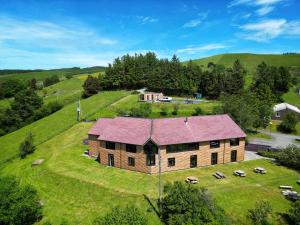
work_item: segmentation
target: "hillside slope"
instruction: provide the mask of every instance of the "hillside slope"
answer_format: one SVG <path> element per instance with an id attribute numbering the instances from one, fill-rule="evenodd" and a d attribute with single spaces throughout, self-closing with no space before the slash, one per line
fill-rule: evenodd
<path id="1" fill-rule="evenodd" d="M 254 72 L 257 65 L 264 61 L 266 64 L 276 66 L 296 67 L 300 67 L 300 54 L 289 55 L 269 54 L 261 54 L 239 53 L 231 53 L 229 54 L 224 54 L 216 55 L 200 59 L 192 60 L 194 62 L 201 66 L 206 67 L 209 62 L 212 62 L 216 64 L 220 64 L 225 66 L 227 67 L 232 66 L 233 62 L 237 59 L 239 59 L 248 72 L 249 73 L 250 73 Z"/>

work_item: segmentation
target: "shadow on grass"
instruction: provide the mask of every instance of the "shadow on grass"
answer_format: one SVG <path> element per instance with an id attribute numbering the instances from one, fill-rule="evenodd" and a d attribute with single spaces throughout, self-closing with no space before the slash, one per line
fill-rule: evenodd
<path id="1" fill-rule="evenodd" d="M 150 199 L 147 195 L 143 194 L 143 195 L 145 199 L 149 204 L 152 209 L 156 214 L 158 217 L 158 218 L 162 218 L 159 216 L 161 216 L 158 210 L 155 206 L 155 204 L 154 206 Z"/>

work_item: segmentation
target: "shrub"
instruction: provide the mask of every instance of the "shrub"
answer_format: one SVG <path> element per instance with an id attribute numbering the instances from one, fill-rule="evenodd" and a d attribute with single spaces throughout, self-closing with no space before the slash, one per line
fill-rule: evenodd
<path id="1" fill-rule="evenodd" d="M 73 76 L 73 74 L 67 74 L 64 76 L 68 79 L 71 79 Z"/>
<path id="2" fill-rule="evenodd" d="M 289 216 L 292 223 L 292 224 L 296 225 L 300 225 L 300 201 L 297 201 L 293 203 L 292 207 L 289 212 Z"/>
<path id="3" fill-rule="evenodd" d="M 296 114 L 294 113 L 287 113 L 283 118 L 283 120 L 278 127 L 279 130 L 286 133 L 290 133 L 294 131 L 295 131 L 297 123 L 298 123 L 298 118 Z"/>
<path id="4" fill-rule="evenodd" d="M 134 207 L 129 207 L 123 208 L 115 207 L 111 212 L 107 214 L 103 217 L 99 217 L 94 220 L 93 225 L 144 225 L 148 224 L 147 220 L 144 215 L 140 212 L 138 208 Z"/>
<path id="5" fill-rule="evenodd" d="M 160 115 L 165 116 L 168 114 L 168 109 L 166 105 L 162 105 L 160 113 Z"/>
<path id="6" fill-rule="evenodd" d="M 294 145 L 290 145 L 285 148 L 279 151 L 276 158 L 278 163 L 285 166 L 295 169 L 300 169 L 300 148 Z"/>
<path id="7" fill-rule="evenodd" d="M 29 132 L 25 138 L 25 140 L 20 144 L 19 149 L 20 152 L 19 155 L 21 159 L 25 158 L 28 154 L 30 154 L 34 152 L 35 148 L 33 144 L 33 136 L 31 132 Z"/>
<path id="8" fill-rule="evenodd" d="M 37 192 L 33 187 L 28 185 L 26 186 L 21 186 L 19 182 L 15 178 L 9 177 L 0 177 L 0 224 L 26 225 L 30 225 L 35 223 L 42 218 L 42 208 L 38 197 Z"/>
<path id="9" fill-rule="evenodd" d="M 173 108 L 172 115 L 177 115 L 178 114 L 179 106 L 178 104 L 174 105 Z"/>
<path id="10" fill-rule="evenodd" d="M 217 205 L 209 193 L 205 188 L 201 188 L 193 186 L 180 182 L 174 182 L 174 184 L 167 184 L 164 188 L 164 196 L 161 202 L 162 214 L 162 218 L 165 223 L 169 225 L 175 225 L 184 224 L 188 225 L 209 224 L 227 224 L 228 222 L 223 210 Z"/>
<path id="11" fill-rule="evenodd" d="M 269 215 L 272 213 L 272 209 L 270 203 L 266 201 L 261 201 L 256 203 L 254 209 L 252 209 L 248 210 L 248 217 L 252 220 L 253 224 L 257 225 L 264 224 L 268 224 L 267 220 Z"/>
<path id="12" fill-rule="evenodd" d="M 203 110 L 199 107 L 197 107 L 194 109 L 194 113 L 192 115 L 194 116 L 203 115 Z"/>

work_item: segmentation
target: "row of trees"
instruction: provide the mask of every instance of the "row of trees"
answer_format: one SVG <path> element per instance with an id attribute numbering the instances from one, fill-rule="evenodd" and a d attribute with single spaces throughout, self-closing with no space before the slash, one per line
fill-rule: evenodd
<path id="1" fill-rule="evenodd" d="M 219 97 L 223 93 L 232 94 L 236 93 L 244 87 L 244 77 L 246 72 L 238 60 L 233 64 L 232 68 L 226 68 L 222 66 L 211 64 L 208 70 L 202 71 L 201 67 L 191 62 L 191 61 L 186 64 L 182 64 L 176 56 L 174 55 L 171 60 L 165 59 L 158 59 L 154 53 L 149 52 L 144 55 L 141 54 L 132 56 L 128 55 L 115 59 L 113 63 L 109 65 L 104 76 L 99 77 L 101 89 L 134 89 L 146 87 L 150 90 L 164 92 L 162 93 L 173 95 L 191 95 L 196 92 L 200 92 L 208 98 L 215 99 Z"/>
<path id="2" fill-rule="evenodd" d="M 16 94 L 10 108 L 0 112 L 0 136 L 18 129 L 32 122 L 51 114 L 56 111 L 62 108 L 61 104 L 57 102 L 52 102 L 48 104 L 44 105 L 43 100 L 40 96 L 38 96 L 35 90 L 29 88 L 20 91 Z"/>

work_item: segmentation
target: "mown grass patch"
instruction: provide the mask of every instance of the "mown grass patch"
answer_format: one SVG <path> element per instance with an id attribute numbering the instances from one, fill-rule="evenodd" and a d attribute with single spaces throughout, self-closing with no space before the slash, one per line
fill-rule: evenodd
<path id="1" fill-rule="evenodd" d="M 161 103 L 153 102 L 155 103 L 150 103 L 152 107 L 152 112 L 150 116 L 150 118 L 159 118 L 163 117 L 160 113 L 163 106 L 167 107 L 168 113 L 165 117 L 184 116 L 190 116 L 195 112 L 195 108 L 199 107 L 203 110 L 204 114 L 210 114 L 215 106 L 217 106 L 221 103 L 218 101 L 213 100 L 211 101 L 205 101 L 195 104 L 188 104 L 166 103 Z M 112 117 L 117 115 L 117 111 L 120 109 L 127 111 L 131 108 L 136 107 L 138 108 L 141 104 L 146 104 L 143 102 L 139 102 L 138 99 L 138 94 L 132 94 L 114 103 L 108 107 L 101 110 L 93 116 L 93 118 L 108 117 Z M 172 112 L 175 105 L 179 105 L 178 114 L 176 115 L 172 115 Z"/>

